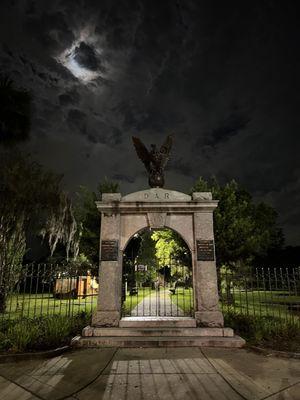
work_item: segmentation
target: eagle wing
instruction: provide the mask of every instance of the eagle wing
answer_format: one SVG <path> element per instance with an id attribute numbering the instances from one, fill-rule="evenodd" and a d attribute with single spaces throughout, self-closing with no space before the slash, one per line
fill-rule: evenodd
<path id="1" fill-rule="evenodd" d="M 139 138 L 133 136 L 132 138 L 135 149 L 138 156 L 141 159 L 149 173 L 150 169 L 151 156 L 149 152 L 145 146 L 141 141 Z"/>
<path id="2" fill-rule="evenodd" d="M 173 139 L 172 135 L 168 135 L 165 141 L 161 147 L 160 150 L 161 167 L 164 168 L 167 163 L 168 162 L 172 146 L 173 140 Z"/>

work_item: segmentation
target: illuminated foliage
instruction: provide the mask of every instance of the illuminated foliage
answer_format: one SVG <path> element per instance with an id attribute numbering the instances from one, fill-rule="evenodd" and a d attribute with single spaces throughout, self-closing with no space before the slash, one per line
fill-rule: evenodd
<path id="1" fill-rule="evenodd" d="M 264 203 L 255 204 L 250 194 L 242 188 L 233 180 L 224 185 L 220 185 L 215 178 L 207 181 L 200 177 L 193 187 L 191 192 L 212 192 L 213 198 L 219 200 L 218 206 L 214 213 L 214 225 L 216 248 L 217 262 L 218 266 L 225 265 L 235 268 L 250 263 L 256 256 L 265 254 L 269 249 L 282 246 L 283 240 L 283 236 L 277 222 L 277 213 L 272 207 Z"/>

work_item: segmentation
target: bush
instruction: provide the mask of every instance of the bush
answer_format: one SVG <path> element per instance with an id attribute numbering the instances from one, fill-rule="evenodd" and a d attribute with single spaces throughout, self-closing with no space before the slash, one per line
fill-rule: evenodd
<path id="1" fill-rule="evenodd" d="M 17 352 L 43 350 L 51 349 L 65 345 L 70 343 L 70 339 L 74 336 L 81 333 L 82 328 L 89 324 L 91 319 L 91 313 L 83 313 L 70 317 L 58 315 L 34 318 L 24 318 L 12 321 L 4 321 L 0 329 L 0 351 L 10 351 Z"/>
<path id="2" fill-rule="evenodd" d="M 40 330 L 42 334 L 42 338 L 39 341 L 42 349 L 44 345 L 48 348 L 52 348 L 57 347 L 65 343 L 66 339 L 70 336 L 70 331 L 71 333 L 73 319 L 66 318 L 59 315 L 54 315 L 56 316 L 44 318 L 40 320 Z"/>
<path id="3" fill-rule="evenodd" d="M 267 316 L 257 316 L 241 314 L 238 314 L 234 312 L 225 312 L 224 315 L 225 325 L 233 328 L 235 332 L 241 336 L 251 345 L 256 345 L 283 351 L 300 351 L 300 331 L 299 326 L 296 321 L 295 323 L 282 320 L 283 319 Z"/>
<path id="4" fill-rule="evenodd" d="M 40 334 L 39 330 L 39 326 L 33 321 L 23 319 L 18 321 L 14 324 L 9 326 L 7 333 L 7 338 L 12 344 L 12 350 L 17 351 L 23 351 L 28 349 L 35 345 L 38 340 Z"/>
<path id="5" fill-rule="evenodd" d="M 10 340 L 4 333 L 0 332 L 0 351 L 6 351 L 12 348 L 13 344 Z"/>

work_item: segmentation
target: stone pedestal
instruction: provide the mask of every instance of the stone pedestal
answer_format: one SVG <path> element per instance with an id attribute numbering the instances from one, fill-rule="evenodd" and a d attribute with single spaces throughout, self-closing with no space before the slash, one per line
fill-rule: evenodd
<path id="1" fill-rule="evenodd" d="M 213 213 L 214 207 L 211 207 L 210 209 L 194 213 L 194 235 L 196 254 L 195 253 L 194 286 L 196 307 L 195 317 L 198 326 L 215 327 L 224 327 L 224 321 L 222 313 L 219 308 L 219 297 L 218 292 L 215 250 L 213 223 Z M 199 193 L 192 195 L 199 202 Z"/>
<path id="2" fill-rule="evenodd" d="M 110 206 L 108 210 L 102 212 L 101 218 L 100 245 L 100 260 L 99 277 L 100 287 L 97 305 L 97 309 L 93 316 L 92 321 L 93 326 L 112 327 L 118 327 L 121 315 L 121 300 L 122 278 L 122 253 L 119 246 L 120 238 L 120 230 L 121 214 L 113 208 L 119 203 L 122 195 L 113 193 L 111 194 L 103 194 L 102 199 L 102 204 Z"/>

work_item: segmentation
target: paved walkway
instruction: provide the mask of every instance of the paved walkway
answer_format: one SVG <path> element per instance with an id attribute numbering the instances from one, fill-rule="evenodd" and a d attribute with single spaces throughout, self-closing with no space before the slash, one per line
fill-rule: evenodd
<path id="1" fill-rule="evenodd" d="M 139 303 L 138 303 L 136 307 L 131 310 L 131 316 L 184 316 L 184 311 L 179 307 L 171 301 L 170 294 L 170 290 L 160 290 L 152 293 L 148 296 L 144 297 L 144 299 Z"/>
<path id="2" fill-rule="evenodd" d="M 63 400 L 186 400 L 300 400 L 300 364 L 299 360 L 270 357 L 256 354 L 243 349 L 187 348 L 121 349 L 104 348 L 72 351 L 61 356 L 47 360 L 21 361 L 17 363 L 0 364 L 0 400 Z"/>

